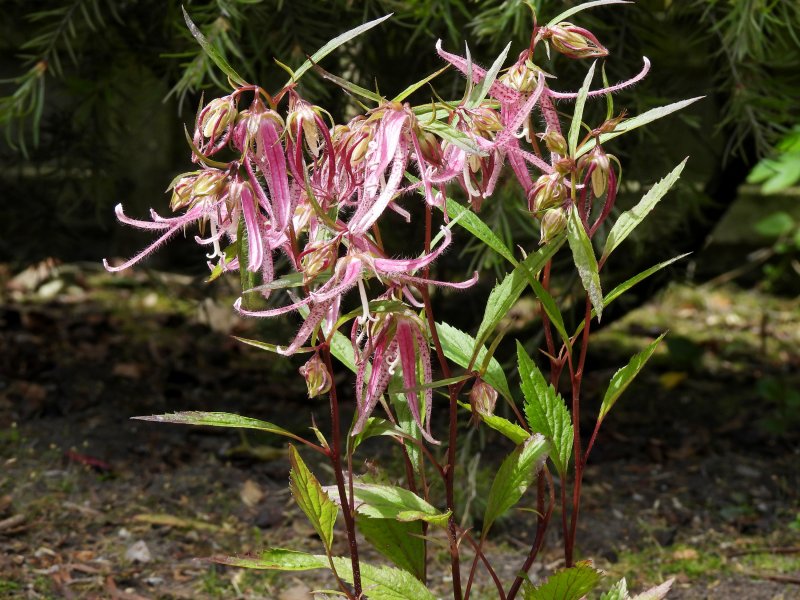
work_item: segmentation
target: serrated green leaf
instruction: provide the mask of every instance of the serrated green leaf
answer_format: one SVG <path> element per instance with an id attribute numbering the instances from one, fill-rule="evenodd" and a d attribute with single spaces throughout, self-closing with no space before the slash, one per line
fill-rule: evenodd
<path id="1" fill-rule="evenodd" d="M 568 135 L 569 152 L 571 156 L 575 156 L 580 135 L 582 121 L 584 108 L 588 95 L 594 74 L 596 62 L 593 62 L 578 93 L 575 107 Z"/>
<path id="2" fill-rule="evenodd" d="M 689 157 L 687 157 L 667 175 L 652 187 L 633 208 L 621 214 L 613 226 L 607 237 L 603 253 L 602 260 L 604 261 L 623 240 L 627 238 L 630 234 L 646 217 L 677 181 Z"/>
<path id="3" fill-rule="evenodd" d="M 612 587 L 608 592 L 604 593 L 600 596 L 600 600 L 629 600 L 630 598 L 627 587 L 627 583 L 625 578 L 622 579 L 612 586 Z"/>
<path id="4" fill-rule="evenodd" d="M 614 4 L 620 4 L 631 3 L 631 0 L 593 0 L 595 1 L 585 2 L 562 12 L 548 22 L 546 26 L 550 27 L 564 21 L 573 15 L 587 9 L 599 6 Z"/>
<path id="5" fill-rule="evenodd" d="M 598 269 L 598 265 L 592 244 L 585 230 L 576 206 L 573 206 L 569 214 L 567 230 L 567 236 L 577 270 L 584 288 L 587 293 L 597 315 L 598 321 L 602 316 L 602 311 L 604 304 Z"/>
<path id="6" fill-rule="evenodd" d="M 601 134 L 599 143 L 603 144 L 619 136 L 684 108 L 705 97 L 701 96 L 677 102 L 662 107 L 654 108 L 632 118 L 624 120 L 618 124 L 613 132 Z M 579 148 L 577 152 L 577 157 L 579 157 L 596 147 L 597 143 L 595 140 L 590 140 Z"/>
<path id="7" fill-rule="evenodd" d="M 494 521 L 519 502 L 524 493 L 534 480 L 537 474 L 546 460 L 549 444 L 541 434 L 534 434 L 521 444 L 504 460 L 497 473 L 493 482 L 488 496 L 486 509 L 484 514 L 483 535 L 487 533 Z"/>
<path id="8" fill-rule="evenodd" d="M 599 413 L 598 420 L 603 420 L 606 415 L 611 409 L 621 395 L 644 366 L 666 334 L 666 332 L 660 336 L 645 349 L 632 357 L 627 365 L 616 372 L 612 378 L 608 388 L 604 396 Z"/>
<path id="9" fill-rule="evenodd" d="M 424 559 L 425 553 L 425 543 L 423 537 L 423 526 L 421 521 L 407 522 L 400 522 L 393 519 L 378 519 L 357 515 L 357 529 L 374 548 L 398 567 L 413 574 L 419 580 L 423 580 L 425 569 Z"/>
<path id="10" fill-rule="evenodd" d="M 403 522 L 422 520 L 433 524 L 442 526 L 446 524 L 451 513 L 441 513 L 436 508 L 420 497 L 409 490 L 396 486 L 373 484 L 357 483 L 352 487 L 355 498 L 356 511 L 370 518 L 393 519 Z"/>
<path id="11" fill-rule="evenodd" d="M 424 584 L 407 571 L 391 567 L 383 566 L 376 567 L 362 562 L 360 566 L 362 585 L 364 593 L 370 600 L 436 600 L 435 596 L 430 592 Z M 335 557 L 333 561 L 340 576 L 351 584 L 353 579 L 350 559 Z"/>
<path id="12" fill-rule="evenodd" d="M 533 361 L 525 351 L 523 346 L 517 340 L 517 355 L 521 386 L 525 399 L 525 414 L 532 431 L 542 433 L 552 444 L 550 458 L 561 476 L 567 472 L 572 452 L 574 434 L 570 414 L 563 399 L 546 380 Z"/>
<path id="13" fill-rule="evenodd" d="M 521 444 L 530 437 L 529 433 L 519 425 L 497 415 L 481 415 L 481 421 L 491 428 L 497 431 L 505 436 L 517 445 Z M 472 413 L 471 405 L 467 403 L 459 402 L 459 405 Z"/>
<path id="14" fill-rule="evenodd" d="M 383 22 L 392 16 L 391 13 L 380 18 L 368 22 L 346 32 L 336 37 L 327 43 L 318 50 L 295 71 L 293 76 L 288 83 L 297 82 L 306 71 L 340 46 Z"/>
<path id="15" fill-rule="evenodd" d="M 497 285 L 493 289 L 487 301 L 487 306 L 476 337 L 476 349 L 483 345 L 520 296 L 528 282 L 529 273 L 535 277 L 560 248 L 566 237 L 561 235 L 554 238 L 535 253 L 530 255 L 523 261 Z"/>
<path id="16" fill-rule="evenodd" d="M 473 91 L 467 104 L 467 108 L 474 108 L 480 105 L 487 95 L 505 61 L 511 46 L 511 42 L 509 42 L 488 70 L 480 83 Z"/>
<path id="17" fill-rule="evenodd" d="M 446 323 L 437 323 L 436 328 L 446 357 L 465 369 L 469 366 L 476 344 L 476 340 L 467 334 Z M 489 361 L 486 371 L 482 376 L 483 380 L 500 393 L 504 398 L 513 401 L 503 368 L 493 356 Z M 484 363 L 487 352 L 484 346 L 481 346 L 476 359 L 472 367 L 477 368 Z"/>
<path id="18" fill-rule="evenodd" d="M 207 55 L 230 79 L 234 83 L 238 85 L 246 85 L 245 81 L 231 66 L 217 48 L 212 45 L 198 28 L 192 21 L 185 9 L 181 7 L 185 21 L 192 35 L 202 48 Z"/>
<path id="19" fill-rule="evenodd" d="M 673 263 L 687 256 L 692 253 L 686 253 L 655 265 L 620 284 L 610 291 L 604 298 L 604 306 L 608 306 L 624 293 L 648 277 Z M 577 336 L 583 329 L 586 324 L 582 321 L 578 326 L 573 336 Z M 594 316 L 594 311 L 591 316 Z"/>
<path id="20" fill-rule="evenodd" d="M 517 266 L 517 261 L 504 242 L 475 213 L 454 200 L 446 198 L 446 210 L 449 217 L 454 220 L 458 219 L 457 224 L 466 230 L 513 265 Z"/>
<path id="21" fill-rule="evenodd" d="M 600 572 L 586 564 L 579 564 L 573 567 L 559 571 L 553 575 L 541 586 L 525 594 L 525 600 L 580 600 L 595 588 L 600 580 Z"/>
<path id="22" fill-rule="evenodd" d="M 290 490 L 297 503 L 306 515 L 325 545 L 326 549 L 330 551 L 333 540 L 333 531 L 335 522 L 338 515 L 338 506 L 333 502 L 304 462 L 294 446 L 290 445 L 289 457 L 291 466 L 290 475 Z"/>
<path id="23" fill-rule="evenodd" d="M 429 122 L 420 122 L 423 129 L 432 133 L 438 137 L 459 148 L 471 154 L 481 156 L 489 156 L 486 152 L 479 148 L 470 136 L 448 124 L 440 121 L 433 121 Z"/>

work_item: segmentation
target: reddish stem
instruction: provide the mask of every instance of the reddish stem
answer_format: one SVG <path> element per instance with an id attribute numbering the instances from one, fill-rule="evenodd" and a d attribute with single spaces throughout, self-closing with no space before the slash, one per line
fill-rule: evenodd
<path id="1" fill-rule="evenodd" d="M 362 591 L 358 548 L 355 533 L 354 511 L 352 509 L 346 493 L 341 461 L 340 431 L 340 420 L 338 400 L 336 385 L 332 384 L 329 392 L 332 424 L 331 442 L 332 446 L 329 455 L 332 465 L 342 508 L 349 545 L 353 577 L 353 585 L 356 599 L 362 598 Z M 322 344 L 322 352 L 331 381 L 334 381 L 334 373 L 331 358 L 330 347 L 326 344 Z"/>

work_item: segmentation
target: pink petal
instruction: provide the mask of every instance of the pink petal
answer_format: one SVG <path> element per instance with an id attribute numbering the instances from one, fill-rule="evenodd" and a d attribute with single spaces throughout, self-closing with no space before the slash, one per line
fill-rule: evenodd
<path id="1" fill-rule="evenodd" d="M 641 71 L 635 76 L 630 79 L 608 87 L 597 90 L 590 91 L 588 94 L 589 97 L 595 97 L 622 90 L 640 81 L 646 76 L 650 69 L 651 63 L 647 57 L 643 57 L 643 61 L 644 65 Z M 551 98 L 562 99 L 576 99 L 579 93 L 573 93 L 557 92 L 549 89 L 547 93 Z"/>

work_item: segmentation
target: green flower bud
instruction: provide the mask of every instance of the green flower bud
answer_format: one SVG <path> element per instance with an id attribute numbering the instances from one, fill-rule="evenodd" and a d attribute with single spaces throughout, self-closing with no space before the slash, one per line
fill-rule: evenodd
<path id="1" fill-rule="evenodd" d="M 235 121 L 237 113 L 233 98 L 227 97 L 214 99 L 209 104 L 202 119 L 201 126 L 204 137 L 209 138 L 222 132 L 229 125 Z"/>
<path id="2" fill-rule="evenodd" d="M 482 417 L 491 416 L 494 412 L 498 397 L 498 391 L 481 379 L 478 379 L 471 389 L 469 399 L 472 412 L 472 421 L 476 426 L 482 419 Z"/>
<path id="3" fill-rule="evenodd" d="M 307 387 L 309 398 L 313 398 L 327 393 L 331 388 L 332 383 L 328 370 L 319 355 L 315 353 L 299 370 L 300 374 L 304 377 Z"/>
<path id="4" fill-rule="evenodd" d="M 565 156 L 567 155 L 568 151 L 567 143 L 563 135 L 554 130 L 550 130 L 540 137 L 550 152 Z"/>
<path id="5" fill-rule="evenodd" d="M 545 244 L 565 230 L 567 225 L 567 215 L 565 210 L 560 208 L 546 210 L 541 219 L 540 230 L 540 245 Z"/>
<path id="6" fill-rule="evenodd" d="M 529 197 L 529 208 L 534 212 L 540 212 L 561 205 L 567 196 L 567 190 L 561 174 L 555 172 L 551 174 L 540 176 L 531 191 Z"/>

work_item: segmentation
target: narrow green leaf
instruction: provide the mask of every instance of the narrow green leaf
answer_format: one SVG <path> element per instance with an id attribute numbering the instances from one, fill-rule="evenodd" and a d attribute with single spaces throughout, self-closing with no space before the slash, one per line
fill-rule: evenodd
<path id="1" fill-rule="evenodd" d="M 559 571 L 553 575 L 541 586 L 525 595 L 525 600 L 580 600 L 595 588 L 599 584 L 601 573 L 588 564 L 578 564 L 573 567 Z"/>
<path id="2" fill-rule="evenodd" d="M 627 365 L 616 372 L 612 378 L 608 388 L 604 396 L 599 413 L 598 420 L 602 421 L 621 395 L 641 370 L 652 355 L 666 334 L 666 332 L 660 336 L 645 349 L 632 357 Z"/>
<path id="3" fill-rule="evenodd" d="M 535 277 L 560 248 L 566 238 L 559 234 L 535 253 L 531 254 L 523 261 L 497 285 L 493 289 L 489 296 L 486 309 L 477 333 L 475 348 L 480 348 L 513 306 L 527 285 L 529 273 Z"/>
<path id="4" fill-rule="evenodd" d="M 324 79 L 329 81 L 350 92 L 355 95 L 368 99 L 380 104 L 384 100 L 381 96 L 369 90 L 347 80 L 337 76 L 329 72 L 315 64 L 313 67 L 315 72 L 316 72 Z"/>
<path id="5" fill-rule="evenodd" d="M 422 461 L 422 453 L 417 443 L 421 438 L 421 433 L 420 429 L 411 413 L 405 394 L 395 391 L 398 388 L 402 388 L 402 384 L 393 385 L 390 382 L 390 390 L 388 394 L 392 407 L 395 412 L 398 427 L 406 437 L 404 441 L 405 451 L 415 471 L 418 472 Z"/>
<path id="6" fill-rule="evenodd" d="M 448 124 L 439 121 L 421 122 L 423 129 L 432 133 L 453 145 L 471 154 L 482 156 L 489 156 L 486 152 L 480 149 L 470 136 Z"/>
<path id="7" fill-rule="evenodd" d="M 570 211 L 568 222 L 567 234 L 575 265 L 577 269 L 582 283 L 596 312 L 598 320 L 602 317 L 603 297 L 600 282 L 597 262 L 592 244 L 585 230 L 577 209 L 574 205 Z"/>
<path id="8" fill-rule="evenodd" d="M 618 285 L 607 294 L 604 299 L 604 306 L 608 306 L 615 300 L 627 291 L 643 280 L 662 269 L 679 260 L 680 260 L 692 253 L 686 253 L 663 262 L 659 263 Z M 584 329 L 585 324 L 582 320 L 573 335 L 576 336 Z M 592 316 L 596 315 L 593 311 Z"/>
<path id="9" fill-rule="evenodd" d="M 512 452 L 503 462 L 496 475 L 490 490 L 484 517 L 483 531 L 482 535 L 486 535 L 494 521 L 519 502 L 524 493 L 534 480 L 545 461 L 549 444 L 541 434 L 534 434 Z"/>
<path id="10" fill-rule="evenodd" d="M 570 414 L 563 399 L 546 380 L 533 361 L 525 351 L 523 346 L 517 341 L 518 368 L 521 382 L 521 386 L 525 399 L 525 414 L 532 431 L 542 433 L 553 446 L 549 456 L 562 478 L 568 469 L 573 445 L 573 429 Z"/>
<path id="11" fill-rule="evenodd" d="M 422 521 L 400 522 L 393 519 L 378 519 L 357 515 L 357 529 L 374 548 L 398 567 L 413 574 L 419 580 L 423 580 L 425 569 L 424 558 L 425 557 Z"/>
<path id="12" fill-rule="evenodd" d="M 505 61 L 511 46 L 511 42 L 509 42 L 487 71 L 483 79 L 480 83 L 474 90 L 467 105 L 468 108 L 473 108 L 479 106 L 489 93 L 491 87 L 495 81 L 500 70 Z"/>
<path id="13" fill-rule="evenodd" d="M 289 83 L 296 82 L 301 78 L 303 74 L 329 54 L 340 46 L 383 22 L 392 16 L 391 12 L 390 14 L 366 23 L 348 31 L 336 37 L 327 43 L 318 50 L 295 71 Z"/>
<path id="14" fill-rule="evenodd" d="M 257 292 L 252 290 L 260 284 L 260 275 L 248 269 L 249 263 L 249 254 L 248 231 L 243 216 L 239 219 L 237 238 L 239 242 L 238 246 L 238 250 L 240 281 L 242 292 L 242 307 L 248 310 L 256 310 L 260 308 L 262 296 Z"/>
<path id="15" fill-rule="evenodd" d="M 246 85 L 245 80 L 235 71 L 216 47 L 208 41 L 208 40 L 199 29 L 192 21 L 186 10 L 182 7 L 184 19 L 192 35 L 208 56 L 230 79 L 234 83 L 238 85 Z"/>
<path id="16" fill-rule="evenodd" d="M 225 565 L 260 570 L 301 571 L 329 568 L 326 556 L 317 556 L 302 552 L 279 548 L 273 548 L 262 552 L 255 556 L 232 557 L 228 556 L 217 556 L 210 558 L 213 562 Z"/>
<path id="17" fill-rule="evenodd" d="M 446 66 L 436 71 L 430 75 L 419 81 L 410 85 L 391 100 L 394 102 L 401 102 L 418 89 L 422 87 L 449 68 L 449 65 Z"/>
<path id="18" fill-rule="evenodd" d="M 466 230 L 516 267 L 517 262 L 511 251 L 506 245 L 492 230 L 483 220 L 471 210 L 466 207 L 447 197 L 446 202 L 446 209 L 448 216 L 452 219 L 458 219 L 457 223 Z"/>
<path id="19" fill-rule="evenodd" d="M 374 484 L 356 483 L 352 489 L 356 500 L 356 511 L 370 518 L 394 519 L 403 522 L 422 520 L 437 525 L 445 525 L 451 513 L 441 513 L 436 508 L 420 497 L 409 490 L 395 486 Z"/>
<path id="20" fill-rule="evenodd" d="M 293 445 L 289 445 L 290 452 L 289 457 L 291 466 L 290 475 L 290 490 L 297 503 L 306 515 L 325 545 L 326 549 L 330 551 L 333 540 L 333 531 L 338 512 L 338 507 L 323 489 L 316 477 L 312 474 Z"/>
<path id="21" fill-rule="evenodd" d="M 703 96 L 692 98 L 649 110 L 644 113 L 623 121 L 619 123 L 613 132 L 601 134 L 600 139 L 601 144 L 642 126 L 682 109 L 705 97 Z M 590 140 L 578 149 L 576 158 L 581 156 L 596 147 L 596 140 Z"/>
<path id="22" fill-rule="evenodd" d="M 237 340 L 248 345 L 264 350 L 275 353 L 279 353 L 281 346 L 257 340 L 232 336 Z M 314 351 L 314 348 L 310 347 L 301 347 L 295 353 L 306 353 Z"/>
<path id="23" fill-rule="evenodd" d="M 633 3 L 629 0 L 596 0 L 583 3 L 562 12 L 548 22 L 546 26 L 550 27 L 566 20 L 573 15 L 587 9 L 599 6 L 614 4 L 620 4 Z"/>
<path id="24" fill-rule="evenodd" d="M 575 108 L 568 135 L 569 152 L 571 157 L 575 155 L 580 134 L 584 108 L 588 95 L 594 74 L 596 62 L 593 62 L 578 93 Z"/>
<path id="25" fill-rule="evenodd" d="M 530 434 L 517 424 L 497 415 L 481 415 L 481 421 L 491 428 L 497 431 L 509 439 L 517 445 L 521 444 L 530 437 Z M 467 403 L 459 402 L 459 405 L 472 413 L 471 405 Z"/>
<path id="26" fill-rule="evenodd" d="M 608 234 L 603 252 L 603 262 L 623 240 L 627 238 L 630 234 L 646 217 L 677 181 L 689 157 L 687 157 L 667 175 L 654 185 L 633 208 L 621 214 Z"/>
<path id="27" fill-rule="evenodd" d="M 271 423 L 257 419 L 224 412 L 185 411 L 168 414 L 132 417 L 133 419 L 163 423 L 221 427 L 245 429 L 254 429 L 288 437 L 302 441 L 296 434 Z"/>
<path id="28" fill-rule="evenodd" d="M 437 323 L 436 328 L 446 357 L 465 369 L 468 367 L 473 354 L 473 349 L 477 346 L 474 338 L 447 323 Z M 482 378 L 505 398 L 513 401 L 504 370 L 497 360 L 492 357 Z M 472 368 L 476 369 L 484 363 L 487 351 L 484 346 L 481 346 Z"/>
<path id="29" fill-rule="evenodd" d="M 551 295 L 542 285 L 535 276 L 526 270 L 525 272 L 528 278 L 528 282 L 534 291 L 550 321 L 556 329 L 569 351 L 571 351 L 571 340 L 567 333 L 562 316 L 555 301 Z"/>

